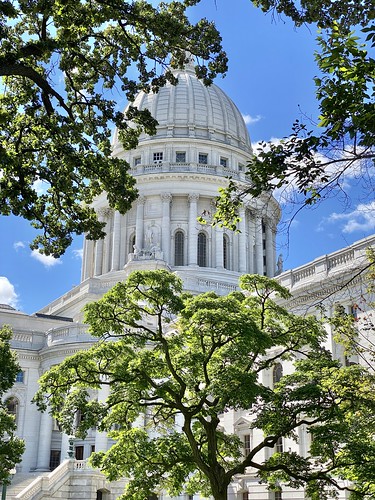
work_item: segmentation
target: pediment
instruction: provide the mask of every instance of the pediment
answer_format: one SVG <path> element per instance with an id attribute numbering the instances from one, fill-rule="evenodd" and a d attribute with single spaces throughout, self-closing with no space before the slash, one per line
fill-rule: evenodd
<path id="1" fill-rule="evenodd" d="M 234 428 L 237 429 L 246 428 L 250 428 L 251 424 L 251 420 L 242 416 L 234 422 Z"/>

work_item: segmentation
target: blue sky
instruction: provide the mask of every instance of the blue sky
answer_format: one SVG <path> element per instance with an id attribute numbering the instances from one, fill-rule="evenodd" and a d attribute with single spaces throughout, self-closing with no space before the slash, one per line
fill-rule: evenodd
<path id="1" fill-rule="evenodd" d="M 192 21 L 204 16 L 215 21 L 223 37 L 223 43 L 229 57 L 229 71 L 224 79 L 217 79 L 216 83 L 233 99 L 246 120 L 252 142 L 282 138 L 289 134 L 293 120 L 305 117 L 316 118 L 318 113 L 314 92 L 313 78 L 317 72 L 313 55 L 315 47 L 315 31 L 304 27 L 297 30 L 285 19 L 275 19 L 254 8 L 249 0 L 203 0 L 200 5 L 191 9 Z M 28 313 L 33 313 L 80 282 L 82 238 L 76 238 L 64 256 L 57 261 L 32 252 L 28 246 L 36 234 L 27 222 L 13 217 L 2 217 L 0 221 L 1 240 L 0 251 L 0 303 L 9 303 Z M 349 181 L 347 189 L 352 198 L 350 203 L 343 203 L 337 197 L 326 201 L 319 207 L 299 213 L 291 225 L 288 237 L 285 231 L 281 231 L 278 242 L 278 253 L 284 253 L 284 270 L 299 266 L 319 256 L 339 249 L 374 232 L 374 208 L 361 198 L 363 194 Z M 290 217 L 290 209 L 285 207 L 285 221 Z"/>

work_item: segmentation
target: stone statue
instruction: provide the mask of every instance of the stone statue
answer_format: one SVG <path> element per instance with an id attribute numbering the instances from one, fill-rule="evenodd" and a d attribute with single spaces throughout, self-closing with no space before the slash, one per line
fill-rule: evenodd
<path id="1" fill-rule="evenodd" d="M 152 225 L 148 226 L 145 236 L 145 250 L 150 251 L 152 251 L 152 248 L 156 246 L 160 246 L 160 238 L 159 236 L 160 232 L 159 228 L 154 224 L 156 223 L 152 223 Z"/>
<path id="2" fill-rule="evenodd" d="M 282 273 L 283 271 L 283 258 L 282 254 L 279 254 L 277 261 L 277 266 L 276 275 L 278 275 Z"/>

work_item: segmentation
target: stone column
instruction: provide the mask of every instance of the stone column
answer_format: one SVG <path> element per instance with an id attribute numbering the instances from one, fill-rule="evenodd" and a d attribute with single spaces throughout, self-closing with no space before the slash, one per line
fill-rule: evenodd
<path id="1" fill-rule="evenodd" d="M 89 240 L 85 238 L 85 243 L 84 244 L 86 247 L 86 251 L 85 249 L 83 258 L 82 267 L 82 281 L 88 278 L 93 276 L 94 271 L 93 267 L 94 259 L 94 255 L 95 243 L 93 240 Z"/>
<path id="2" fill-rule="evenodd" d="M 263 261 L 263 244 L 262 223 L 262 219 L 259 213 L 256 213 L 255 216 L 255 272 L 260 275 L 263 275 L 264 270 Z"/>
<path id="3" fill-rule="evenodd" d="M 197 265 L 197 223 L 197 205 L 200 194 L 192 193 L 188 195 L 189 205 L 189 212 L 188 235 L 188 265 Z"/>
<path id="4" fill-rule="evenodd" d="M 95 244 L 95 256 L 94 271 L 94 275 L 97 276 L 103 274 L 103 268 L 104 246 L 104 239 L 98 239 Z M 104 222 L 107 215 L 107 208 L 103 208 L 98 210 L 97 217 L 100 222 Z M 103 229 L 106 231 L 106 228 Z"/>
<path id="5" fill-rule="evenodd" d="M 53 420 L 50 414 L 46 411 L 41 414 L 38 445 L 37 464 L 36 471 L 49 471 L 50 469 L 49 465 L 50 461 L 51 441 L 53 426 Z"/>
<path id="6" fill-rule="evenodd" d="M 104 219 L 106 223 L 104 230 L 106 234 L 104 239 L 103 250 L 103 255 L 102 274 L 109 272 L 111 267 L 111 258 L 112 240 L 111 227 L 113 210 L 109 208 L 105 208 L 107 209 L 103 209 Z"/>
<path id="7" fill-rule="evenodd" d="M 127 218 L 128 218 L 127 214 L 123 215 L 120 215 L 120 233 L 121 237 L 120 244 L 120 269 L 122 269 L 125 264 L 126 264 L 129 251 L 129 235 L 127 229 Z"/>
<path id="8" fill-rule="evenodd" d="M 95 450 L 96 452 L 101 451 L 107 451 L 108 447 L 108 441 L 107 432 L 101 432 L 97 430 L 96 429 L 95 440 Z M 110 391 L 109 385 L 105 384 L 106 385 L 102 385 L 98 391 L 98 402 L 105 402 L 107 399 L 109 395 Z"/>
<path id="9" fill-rule="evenodd" d="M 223 240 L 223 236 L 224 232 L 222 227 L 217 226 L 215 227 L 216 239 L 216 268 L 221 269 L 225 268 L 224 267 L 224 263 Z M 227 250 L 229 251 L 229 247 Z M 229 255 L 226 256 L 229 257 Z"/>
<path id="10" fill-rule="evenodd" d="M 87 267 L 88 254 L 87 243 L 86 237 L 84 237 L 83 248 L 82 262 L 81 275 L 81 282 L 85 280 L 87 277 L 88 272 Z"/>
<path id="11" fill-rule="evenodd" d="M 247 258 L 246 249 L 246 223 L 245 219 L 246 215 L 244 207 L 240 207 L 239 212 L 240 221 L 239 222 L 239 232 L 240 230 L 239 237 L 239 273 L 245 273 L 247 269 L 246 268 L 246 262 Z"/>
<path id="12" fill-rule="evenodd" d="M 276 240 L 277 228 L 274 226 L 272 226 L 272 239 L 273 257 L 273 261 L 274 277 L 276 274 Z"/>
<path id="13" fill-rule="evenodd" d="M 144 241 L 143 242 L 144 236 L 144 208 L 146 200 L 145 196 L 141 196 L 137 199 L 136 206 L 137 204 L 136 217 L 136 237 L 135 244 L 138 250 L 142 250 L 143 249 Z"/>
<path id="14" fill-rule="evenodd" d="M 273 233 L 270 221 L 268 219 L 266 222 L 266 268 L 267 276 L 270 277 L 274 277 L 275 271 L 274 267 L 275 265 L 273 242 Z"/>
<path id="15" fill-rule="evenodd" d="M 121 233 L 121 225 L 120 227 L 121 220 L 121 216 L 119 212 L 115 210 L 114 217 L 114 221 L 112 243 L 112 254 L 111 267 L 111 271 L 116 271 L 120 269 L 120 255 Z"/>
<path id="16" fill-rule="evenodd" d="M 163 255 L 164 261 L 170 264 L 170 249 L 171 245 L 170 232 L 170 206 L 172 199 L 172 195 L 169 193 L 161 193 L 162 205 L 162 233 L 161 248 Z"/>
<path id="17" fill-rule="evenodd" d="M 103 247 L 104 243 L 103 239 L 100 239 L 95 242 L 95 254 L 94 275 L 98 276 L 102 274 L 102 269 L 103 251 Z"/>
<path id="18" fill-rule="evenodd" d="M 248 223 L 249 230 L 248 245 L 249 243 L 248 254 L 248 271 L 251 275 L 255 273 L 254 264 L 254 254 L 255 232 L 255 228 L 254 215 L 251 211 Z"/>

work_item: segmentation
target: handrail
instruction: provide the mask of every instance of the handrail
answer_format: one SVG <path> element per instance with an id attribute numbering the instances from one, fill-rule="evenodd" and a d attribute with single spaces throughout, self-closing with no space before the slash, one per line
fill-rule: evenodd
<path id="1" fill-rule="evenodd" d="M 89 471 L 98 473 L 98 471 L 89 467 L 86 460 L 66 459 L 55 469 L 46 476 L 39 476 L 34 480 L 19 493 L 14 498 L 18 500 L 28 500 L 33 499 L 37 494 L 42 495 L 45 491 L 50 497 L 50 493 L 53 492 L 58 483 L 62 481 L 72 473 L 78 473 L 81 471 Z"/>
<path id="2" fill-rule="evenodd" d="M 33 481 L 23 490 L 14 497 L 18 500 L 25 500 L 32 499 L 35 495 L 44 491 L 51 491 L 52 487 L 66 475 L 66 476 L 70 473 L 73 468 L 73 461 L 68 459 L 63 461 L 59 466 L 46 476 L 39 476 Z"/>
<path id="3" fill-rule="evenodd" d="M 312 281 L 316 283 L 336 274 L 344 269 L 348 271 L 363 267 L 368 263 L 366 252 L 367 248 L 375 246 L 375 236 L 370 236 L 359 241 L 341 250 L 322 256 L 307 264 L 282 273 L 277 276 L 277 280 L 285 287 L 291 289 L 298 287 L 309 285 Z"/>

